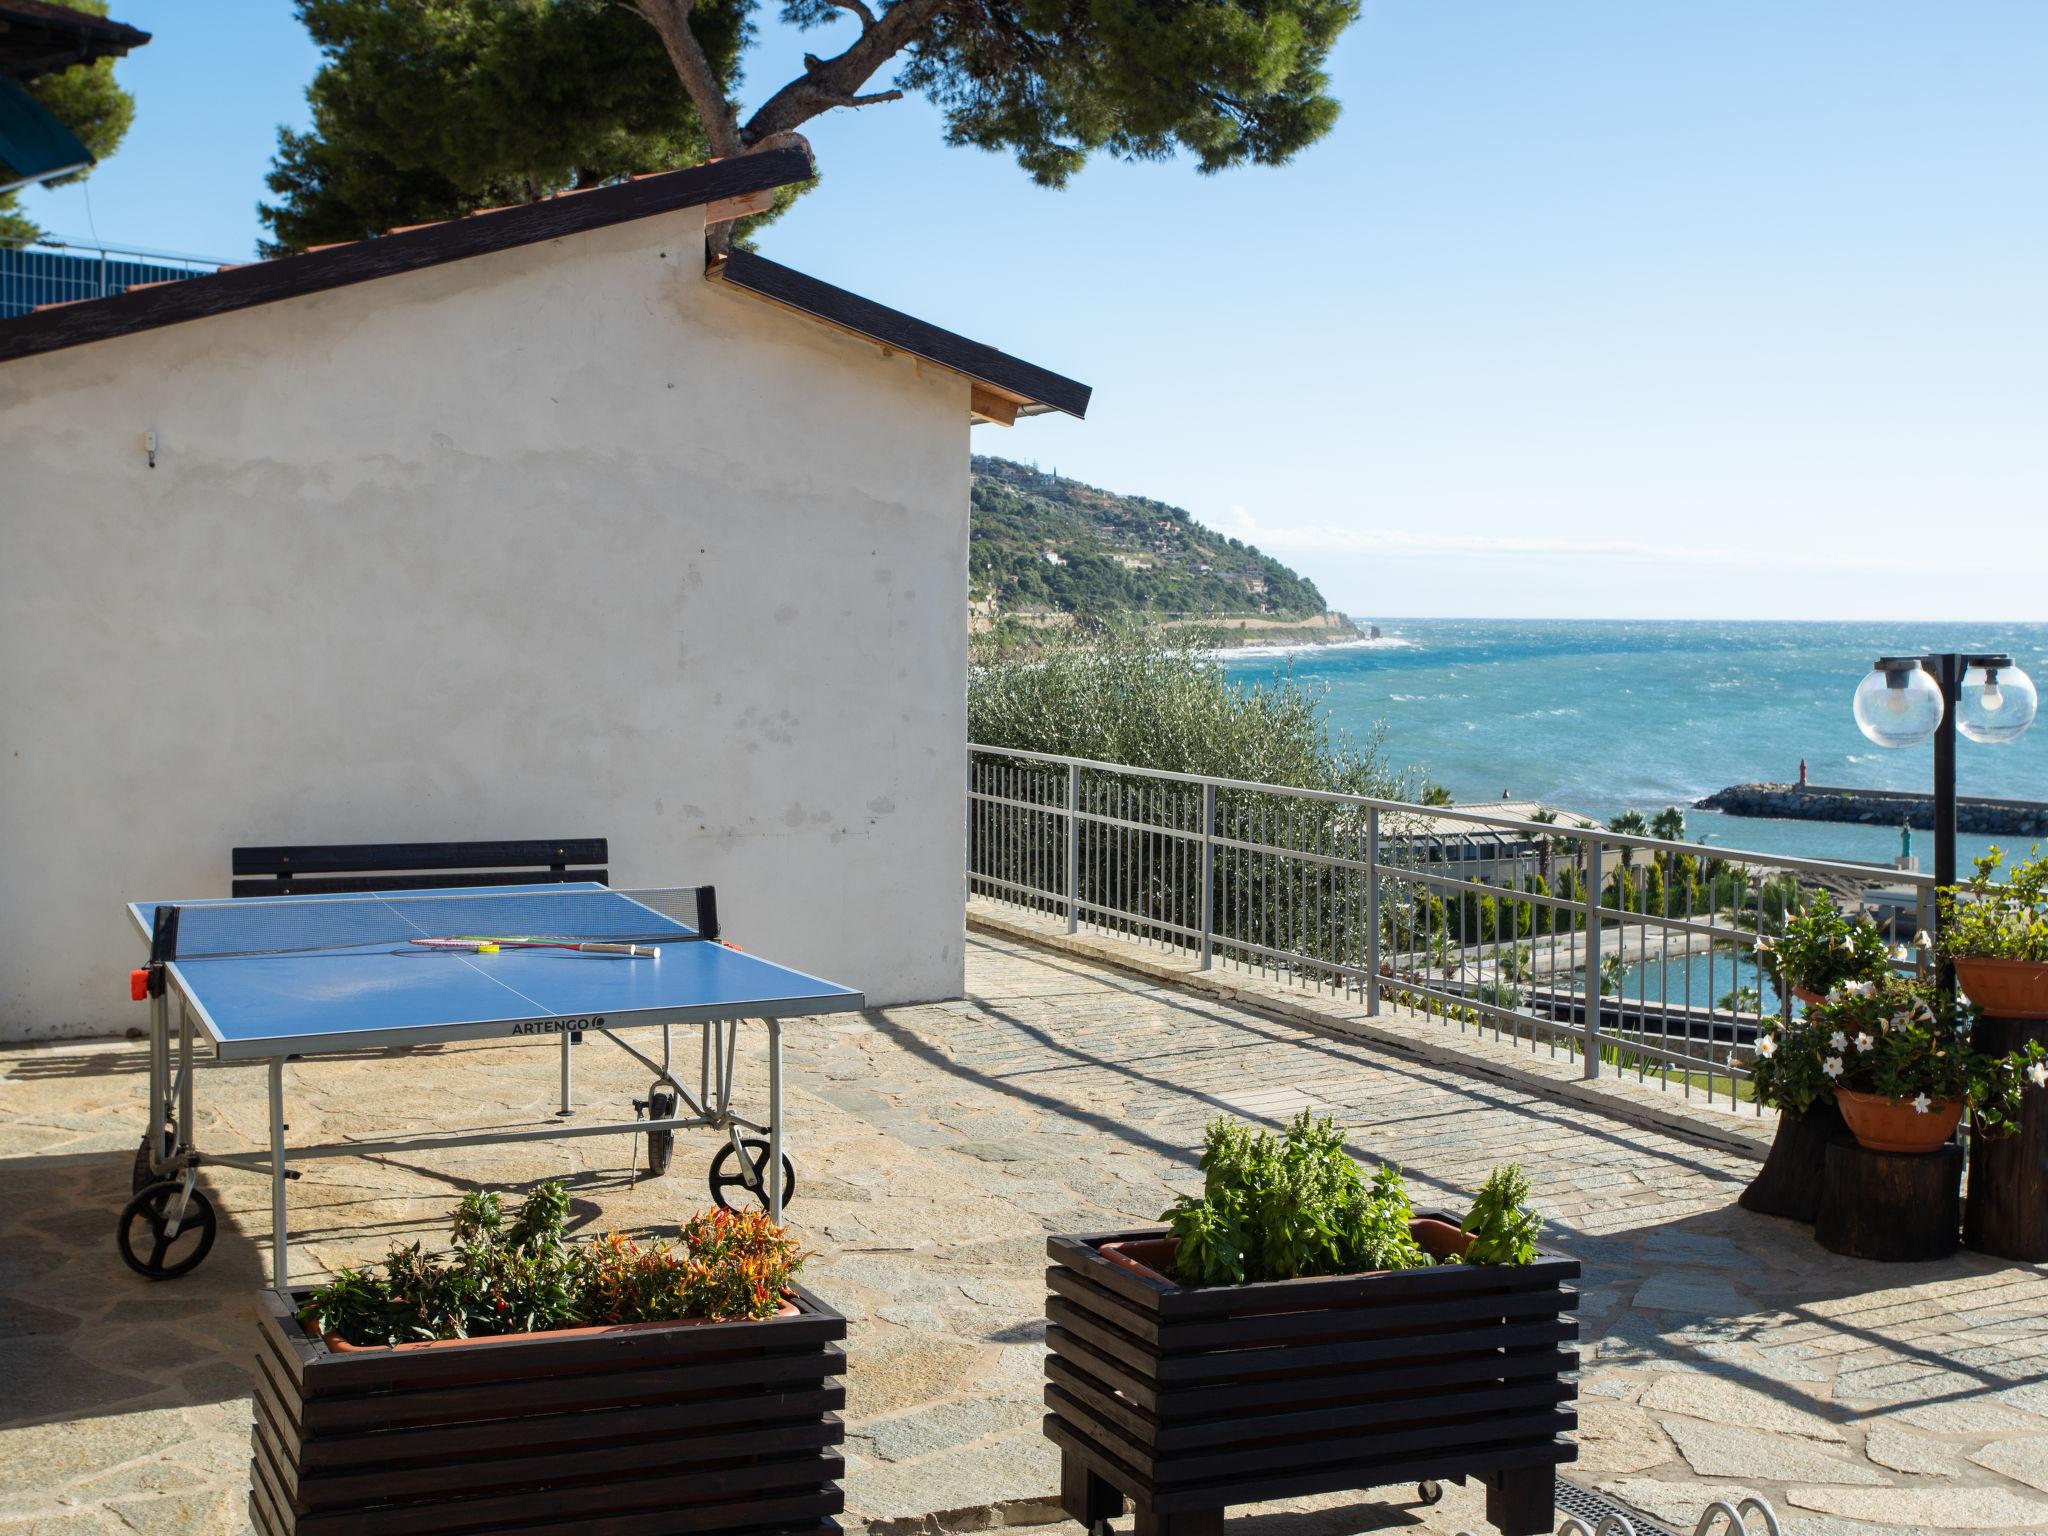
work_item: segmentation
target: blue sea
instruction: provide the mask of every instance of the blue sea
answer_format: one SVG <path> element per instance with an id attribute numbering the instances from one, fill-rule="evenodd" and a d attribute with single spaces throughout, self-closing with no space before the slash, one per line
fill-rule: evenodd
<path id="1" fill-rule="evenodd" d="M 1527 797 L 1605 819 L 1625 809 L 1687 808 L 1688 834 L 1722 848 L 1887 863 L 1900 852 L 1898 828 L 1740 818 L 1690 810 L 1691 802 L 1735 782 L 1795 780 L 1803 756 L 1812 783 L 1924 791 L 1931 787 L 1931 745 L 1888 751 L 1866 741 L 1851 718 L 1850 696 L 1877 656 L 1947 650 L 2008 652 L 2039 686 L 2048 686 L 2048 624 L 1983 625 L 1374 619 L 1382 638 L 1355 646 L 1232 655 L 1224 664 L 1233 680 L 1269 680 L 1283 672 L 1323 692 L 1331 726 L 1362 737 L 1383 723 L 1388 762 L 1443 785 L 1461 802 Z M 2048 718 L 2016 742 L 1998 746 L 1959 741 L 1959 793 L 2048 800 Z M 1994 840 L 1967 836 L 1958 840 L 1963 867 Z M 1933 867 L 1929 833 L 1913 834 L 1923 871 Z"/>

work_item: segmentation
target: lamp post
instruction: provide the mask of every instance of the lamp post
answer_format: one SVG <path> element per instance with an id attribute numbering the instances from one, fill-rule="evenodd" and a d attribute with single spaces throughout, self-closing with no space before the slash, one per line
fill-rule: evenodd
<path id="1" fill-rule="evenodd" d="M 2038 702 L 2033 682 L 2006 655 L 1943 652 L 1919 657 L 1881 657 L 1855 692 L 1854 715 L 1865 736 L 1882 747 L 1907 747 L 1934 736 L 1934 795 L 1935 879 L 1937 891 L 1956 881 L 1956 734 L 1989 744 L 2013 741 L 2031 725 Z M 2048 1196 L 2042 1178 L 2048 1167 L 2048 1109 L 2036 1102 L 2023 1105 L 2017 1133 L 2005 1138 L 1971 1139 L 1968 1194 L 1963 1210 L 1964 1244 L 1981 1252 L 2035 1263 L 2048 1258 Z M 2000 1055 L 2042 1035 L 2043 1025 L 2025 1020 L 1980 1016 L 1973 1029 L 1973 1045 L 1984 1052 Z M 1955 995 L 1954 967 L 1945 959 L 1938 964 L 1937 984 L 1946 996 Z"/>
<path id="2" fill-rule="evenodd" d="M 2038 703 L 2034 683 L 2007 655 L 1945 652 L 1916 656 L 1881 657 L 1856 690 L 1852 712 L 1865 737 L 1881 747 L 1905 749 L 1934 736 L 1933 790 L 1934 876 L 1937 889 L 1956 883 L 1956 732 L 1982 743 L 2004 743 L 2018 738 L 2032 722 Z M 1952 969 L 1944 961 L 1939 974 L 1944 991 L 1953 988 Z"/>

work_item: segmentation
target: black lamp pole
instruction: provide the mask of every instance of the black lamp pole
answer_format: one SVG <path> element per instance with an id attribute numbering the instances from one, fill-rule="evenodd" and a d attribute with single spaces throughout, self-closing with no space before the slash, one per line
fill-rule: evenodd
<path id="1" fill-rule="evenodd" d="M 1942 694 L 1943 712 L 1934 736 L 1933 763 L 1934 778 L 1933 797 L 1934 877 L 1937 891 L 1954 884 L 1957 877 L 1956 860 L 1957 813 L 1956 800 L 1956 717 L 1964 659 L 1959 653 L 1936 653 L 1923 658 L 1923 666 L 1933 674 Z M 1944 957 L 1937 964 L 1937 985 L 1944 996 L 1953 998 L 1955 990 L 1954 970 Z M 1940 920 L 1938 900 L 1930 933 L 1938 933 Z"/>
<path id="2" fill-rule="evenodd" d="M 2011 669 L 2013 659 L 2001 654 L 1931 653 L 1920 658 L 1919 665 L 1935 679 L 1942 699 L 1942 715 L 1934 734 L 1932 830 L 1934 841 L 1934 880 L 1938 891 L 1957 882 L 1957 805 L 1956 782 L 1957 715 L 1964 673 L 1968 668 Z M 1938 963 L 1937 978 L 1943 993 L 1954 995 L 1953 967 L 1945 960 Z M 1938 933 L 1940 907 L 1936 906 L 1934 931 Z"/>
<path id="3" fill-rule="evenodd" d="M 1935 685 L 1941 713 L 1933 728 L 1933 792 L 1934 878 L 1937 890 L 1953 887 L 1957 879 L 1957 738 L 1964 677 L 1981 669 L 1983 694 L 1972 699 L 1971 739 L 1992 742 L 2013 740 L 2033 719 L 2037 697 L 2031 682 L 2004 655 L 1945 652 L 1880 658 L 1857 691 L 1855 712 L 1864 735 L 1881 746 L 1907 747 L 1926 739 L 1924 721 L 1930 704 L 1920 673 Z M 2048 1106 L 2032 1093 L 2022 1107 L 2019 1127 L 2011 1137 L 1973 1139 L 1969 1156 L 1969 1188 L 1962 1215 L 1962 1241 L 1978 1251 L 2036 1264 L 2048 1258 Z M 1972 1030 L 1975 1048 L 1998 1056 L 2032 1041 L 2048 1042 L 2048 1023 L 1987 1014 L 1978 1016 Z M 1935 973 L 1941 994 L 1952 1001 L 1956 991 L 1955 967 L 1943 960 Z M 2007 689 L 2017 680 L 2018 704 L 1992 694 L 2005 673 Z M 1940 911 L 1938 900 L 1931 926 L 1939 938 Z M 1945 1174 L 1952 1198 L 1954 1172 Z"/>

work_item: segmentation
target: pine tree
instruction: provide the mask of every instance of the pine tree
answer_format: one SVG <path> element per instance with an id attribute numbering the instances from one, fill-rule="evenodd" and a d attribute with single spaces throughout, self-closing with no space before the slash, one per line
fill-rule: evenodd
<path id="1" fill-rule="evenodd" d="M 298 15 L 326 59 L 308 89 L 313 125 L 307 133 L 283 128 L 268 185 L 278 200 L 259 209 L 273 236 L 270 254 L 379 234 L 383 231 L 700 161 L 709 153 L 706 137 L 645 21 L 610 0 L 300 0 Z M 746 0 L 703 0 L 693 24 L 720 80 L 736 81 L 746 25 Z"/>
<path id="2" fill-rule="evenodd" d="M 279 249 L 294 249 L 611 179 L 776 145 L 820 114 L 923 95 L 940 110 L 948 143 L 1007 153 L 1041 186 L 1062 187 L 1096 153 L 1134 162 L 1187 154 L 1205 174 L 1244 164 L 1281 164 L 1329 132 L 1339 113 L 1324 69 L 1332 45 L 1357 16 L 1360 0 L 1217 0 L 1134 7 L 1061 0 L 783 0 L 781 20 L 804 30 L 832 29 L 839 51 L 805 55 L 801 74 L 769 91 L 744 118 L 736 98 L 743 54 L 754 39 L 751 0 L 299 0 L 299 15 L 328 57 L 312 87 L 313 131 L 282 133 L 271 186 L 281 200 L 263 210 Z"/>

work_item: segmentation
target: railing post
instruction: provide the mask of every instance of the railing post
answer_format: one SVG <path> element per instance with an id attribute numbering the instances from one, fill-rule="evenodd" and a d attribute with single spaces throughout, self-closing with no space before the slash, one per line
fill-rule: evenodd
<path id="1" fill-rule="evenodd" d="M 1079 923 L 1079 832 L 1080 824 L 1078 798 L 1080 772 L 1078 764 L 1070 762 L 1068 766 L 1066 802 L 1067 818 L 1065 887 L 1067 912 L 1067 930 L 1069 934 L 1077 934 Z"/>
<path id="2" fill-rule="evenodd" d="M 1917 919 L 1916 941 L 1919 934 L 1934 935 L 1936 923 L 1936 887 L 1931 883 L 1918 885 L 1916 905 Z M 1930 969 L 1930 951 L 1916 943 L 1915 948 L 1916 973 L 1924 979 L 1928 974 Z"/>
<path id="3" fill-rule="evenodd" d="M 1366 837 L 1367 889 L 1367 1015 L 1376 1017 L 1380 1011 L 1380 995 L 1381 939 L 1379 874 L 1378 867 L 1380 860 L 1378 807 L 1368 807 Z"/>
<path id="4" fill-rule="evenodd" d="M 1601 978 L 1601 889 L 1603 881 L 1603 843 L 1597 837 L 1588 843 L 1588 881 L 1584 903 L 1587 913 L 1585 1044 L 1583 1076 L 1590 1080 L 1600 1076 L 1600 1031 L 1602 1011 Z"/>
<path id="5" fill-rule="evenodd" d="M 1200 865 L 1200 968 L 1205 970 L 1211 969 L 1213 954 L 1213 897 L 1214 875 L 1215 785 L 1206 781 L 1202 787 L 1202 837 Z"/>

